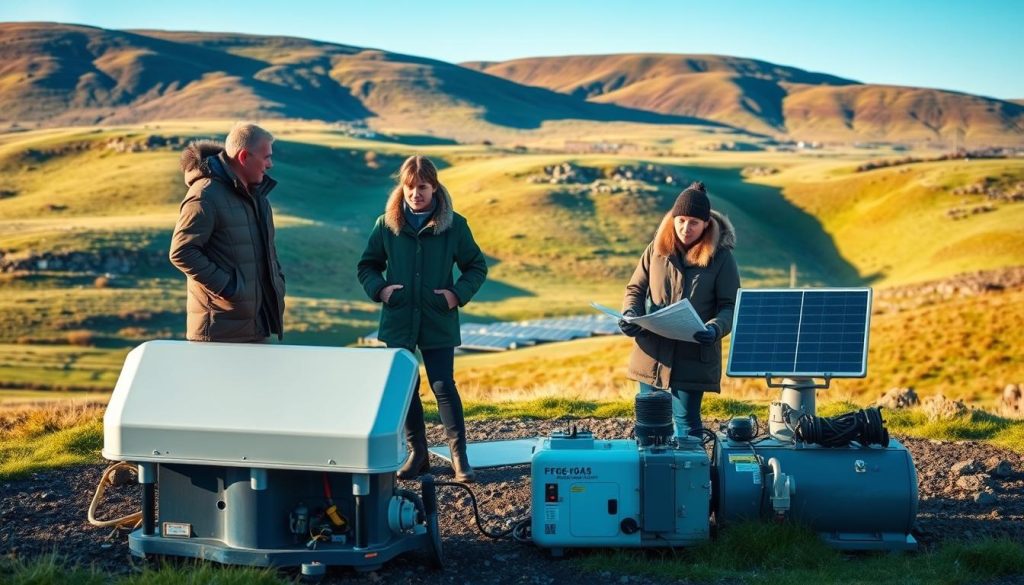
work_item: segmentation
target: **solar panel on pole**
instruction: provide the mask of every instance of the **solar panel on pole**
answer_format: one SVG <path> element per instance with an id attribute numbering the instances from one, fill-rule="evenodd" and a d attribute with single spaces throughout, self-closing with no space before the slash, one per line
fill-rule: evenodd
<path id="1" fill-rule="evenodd" d="M 735 377 L 862 377 L 866 375 L 867 345 L 870 322 L 871 288 L 826 288 L 822 289 L 743 289 L 738 294 L 726 374 Z"/>

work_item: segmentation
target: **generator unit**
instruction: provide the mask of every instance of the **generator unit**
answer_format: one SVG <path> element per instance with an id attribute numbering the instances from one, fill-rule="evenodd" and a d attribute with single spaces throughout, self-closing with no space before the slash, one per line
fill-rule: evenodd
<path id="1" fill-rule="evenodd" d="M 410 352 L 399 350 L 152 341 L 130 351 L 104 416 L 104 458 L 137 464 L 143 490 L 141 526 L 129 535 L 129 550 L 137 556 L 158 555 L 200 558 L 228 564 L 264 566 L 301 566 L 312 575 L 330 565 L 344 565 L 370 571 L 404 551 L 423 550 L 437 565 L 443 560 L 432 479 L 426 475 L 419 494 L 396 487 L 395 472 L 406 458 L 403 424 L 419 366 Z"/>
<path id="2" fill-rule="evenodd" d="M 531 530 L 533 542 L 557 555 L 572 547 L 670 547 L 694 544 L 709 537 L 709 507 L 711 496 L 711 476 L 710 461 L 698 438 L 675 444 L 666 440 L 672 433 L 671 400 L 665 392 L 637 397 L 638 417 L 648 416 L 636 425 L 643 430 L 643 421 L 653 422 L 655 428 L 641 440 L 595 440 L 591 432 L 574 429 L 554 434 L 540 442 L 531 460 L 532 498 Z"/>
<path id="3" fill-rule="evenodd" d="M 532 457 L 532 531 L 534 543 L 558 554 L 571 547 L 648 547 L 688 545 L 708 538 L 711 522 L 718 529 L 751 520 L 798 522 L 817 532 L 826 544 L 841 550 L 911 550 L 918 546 L 913 536 L 918 500 L 917 476 L 910 453 L 902 444 L 889 438 L 879 409 L 870 408 L 834 417 L 817 417 L 815 395 L 834 378 L 865 376 L 871 291 L 864 288 L 740 290 L 735 313 L 727 373 L 731 376 L 764 378 L 770 387 L 781 388 L 781 398 L 770 405 L 767 429 L 761 429 L 754 418 L 735 418 L 716 433 L 705 429 L 703 439 L 674 437 L 670 393 L 637 394 L 635 440 L 602 441 L 585 432 L 557 433 L 544 440 Z M 709 445 L 712 457 L 705 455 L 704 444 Z"/>

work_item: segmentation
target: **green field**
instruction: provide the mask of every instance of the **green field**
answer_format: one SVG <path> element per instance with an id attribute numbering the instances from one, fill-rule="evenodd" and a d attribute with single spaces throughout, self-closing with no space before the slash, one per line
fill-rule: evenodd
<path id="1" fill-rule="evenodd" d="M 487 321 L 587 313 L 590 300 L 616 306 L 637 258 L 684 181 L 704 180 L 715 207 L 728 213 L 739 233 L 736 253 L 745 286 L 785 286 L 795 264 L 801 285 L 870 285 L 883 292 L 890 286 L 954 277 L 962 272 L 1024 265 L 1024 204 L 996 201 L 991 211 L 953 220 L 946 212 L 987 203 L 983 195 L 953 195 L 954 189 L 982 182 L 1011 186 L 1024 179 L 1024 159 L 927 162 L 856 172 L 856 165 L 887 153 L 849 148 L 806 152 L 706 152 L 686 145 L 713 137 L 718 130 L 626 123 L 563 120 L 521 134 L 520 150 L 382 133 L 373 139 L 354 138 L 326 123 L 275 121 L 275 175 L 281 186 L 271 195 L 278 224 L 278 245 L 288 281 L 287 342 L 344 346 L 376 328 L 376 306 L 366 300 L 354 276 L 355 261 L 394 180 L 390 177 L 406 154 L 417 152 L 434 157 L 461 213 L 466 215 L 491 265 L 490 279 L 464 314 L 466 320 Z M 0 134 L 0 165 L 6 180 L 0 203 L 0 250 L 5 260 L 80 255 L 93 258 L 128 257 L 136 262 L 130 271 L 103 278 L 103 271 L 56 267 L 0 273 L 0 388 L 109 392 L 127 350 L 147 339 L 181 337 L 184 327 L 184 280 L 165 260 L 170 234 L 183 191 L 176 147 L 120 152 L 107 144 L 144 143 L 151 135 L 174 141 L 217 136 L 225 122 L 177 123 Z M 1011 342 L 1014 323 L 1021 323 L 1021 292 L 1013 290 L 973 300 L 939 300 L 925 307 L 875 316 L 868 379 L 836 383 L 837 396 L 864 400 L 900 384 L 990 404 L 1003 385 L 1024 379 L 1020 346 Z M 533 397 L 553 394 L 621 398 L 633 392 L 623 373 L 629 343 L 622 339 L 597 339 L 497 355 L 459 357 L 460 383 L 471 398 Z M 680 179 L 674 184 L 629 180 L 622 192 L 599 192 L 586 186 L 530 181 L 546 167 L 567 162 L 610 176 L 616 167 L 652 165 Z M 556 153 L 564 142 L 598 130 L 604 139 L 629 140 L 641 147 L 629 155 Z M 730 381 L 725 393 L 743 397 L 759 395 L 758 383 Z M 751 167 L 773 169 L 773 174 L 751 177 Z"/>

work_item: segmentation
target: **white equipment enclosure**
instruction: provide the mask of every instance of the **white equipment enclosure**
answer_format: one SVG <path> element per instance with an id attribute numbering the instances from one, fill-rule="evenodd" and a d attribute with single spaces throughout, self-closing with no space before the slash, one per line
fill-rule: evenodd
<path id="1" fill-rule="evenodd" d="M 138 464 L 143 491 L 143 525 L 130 536 L 130 548 L 135 555 L 157 554 L 203 558 L 226 563 L 277 566 L 316 564 L 352 566 L 370 571 L 405 550 L 425 548 L 441 563 L 432 479 L 425 478 L 423 496 L 396 488 L 394 473 L 405 459 L 404 420 L 417 378 L 418 362 L 405 350 L 151 341 L 130 351 L 104 417 L 104 458 Z M 159 484 L 159 526 L 155 516 L 155 484 Z"/>

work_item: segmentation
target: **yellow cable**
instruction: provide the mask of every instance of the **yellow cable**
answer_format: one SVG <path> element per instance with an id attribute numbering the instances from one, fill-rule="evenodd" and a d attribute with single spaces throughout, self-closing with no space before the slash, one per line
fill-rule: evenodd
<path id="1" fill-rule="evenodd" d="M 115 526 L 119 528 L 133 526 L 137 526 L 141 523 L 142 515 L 141 511 L 119 518 L 108 520 L 97 520 L 95 517 L 95 512 L 108 484 L 112 483 L 109 477 L 115 470 L 124 467 L 132 468 L 131 464 L 124 462 L 119 462 L 108 467 L 103 473 L 88 510 L 88 520 L 92 525 L 100 527 L 106 527 Z"/>

